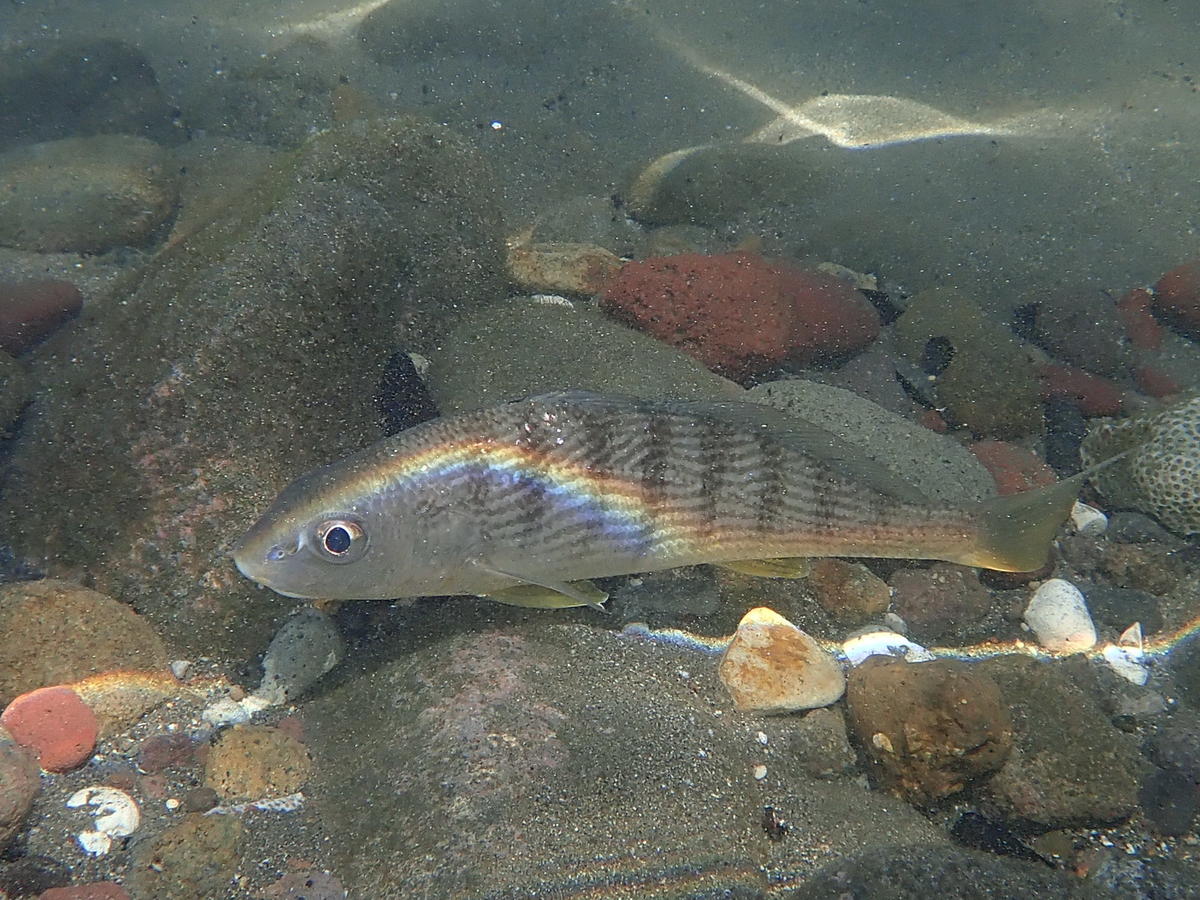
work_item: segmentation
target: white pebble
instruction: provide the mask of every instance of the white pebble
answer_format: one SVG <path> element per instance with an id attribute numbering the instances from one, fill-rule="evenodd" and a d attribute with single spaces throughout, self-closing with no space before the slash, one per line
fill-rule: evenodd
<path id="1" fill-rule="evenodd" d="M 86 830 L 75 837 L 85 853 L 95 856 L 105 855 L 111 847 L 113 837 L 124 837 L 132 834 L 140 826 L 140 811 L 132 797 L 123 791 L 105 786 L 97 785 L 80 789 L 70 796 L 66 802 L 67 808 L 94 807 L 94 830 Z"/>
<path id="2" fill-rule="evenodd" d="M 758 731 L 755 736 L 758 743 L 763 746 L 767 746 L 769 739 L 766 733 L 762 731 Z"/>
<path id="3" fill-rule="evenodd" d="M 753 772 L 753 776 L 757 781 L 761 781 L 765 779 L 767 775 L 767 766 L 760 764 L 754 767 Z"/>
<path id="4" fill-rule="evenodd" d="M 1079 653 L 1090 649 L 1096 644 L 1097 634 L 1083 595 L 1075 585 L 1063 579 L 1049 579 L 1036 590 L 1022 617 L 1034 634 L 1039 644 L 1052 651 L 1067 653 Z"/>
<path id="5" fill-rule="evenodd" d="M 181 801 L 175 798 L 169 798 L 163 803 L 168 810 L 173 811 L 177 810 L 181 806 Z"/>
<path id="6" fill-rule="evenodd" d="M 890 631 L 876 630 L 854 636 L 846 640 L 843 644 L 842 650 L 852 666 L 857 666 L 873 655 L 897 656 L 911 662 L 931 661 L 935 658 L 927 649 L 897 633 Z"/>
<path id="7" fill-rule="evenodd" d="M 169 667 L 174 676 L 179 680 L 183 680 L 188 674 L 192 667 L 192 663 L 188 660 L 178 659 L 170 662 Z"/>
<path id="8" fill-rule="evenodd" d="M 1104 533 L 1108 526 L 1107 516 L 1100 510 L 1086 504 L 1076 501 L 1073 506 L 1070 517 L 1074 528 L 1079 534 L 1096 536 Z"/>

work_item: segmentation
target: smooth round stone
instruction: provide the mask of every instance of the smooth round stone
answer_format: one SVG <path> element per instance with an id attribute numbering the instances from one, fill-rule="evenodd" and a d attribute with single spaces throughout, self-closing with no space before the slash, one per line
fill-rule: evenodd
<path id="1" fill-rule="evenodd" d="M 0 725 L 7 729 L 17 743 L 37 753 L 41 767 L 46 771 L 59 773 L 72 771 L 85 763 L 91 754 L 99 734 L 99 724 L 93 712 L 71 688 L 62 686 L 39 688 L 14 699 L 0 716 Z"/>
<path id="2" fill-rule="evenodd" d="M 1076 653 L 1091 649 L 1097 641 L 1097 633 L 1082 593 L 1071 583 L 1063 579 L 1049 579 L 1036 590 L 1023 615 L 1024 620 L 1042 646 L 1055 652 Z"/>
<path id="3" fill-rule="evenodd" d="M 12 186 L 0 194 L 0 241 L 2 245 L 41 252 L 100 252 L 117 246 L 143 244 L 173 211 L 178 195 L 177 178 L 168 163 L 168 153 L 152 141 L 122 134 L 66 139 L 21 147 L 0 156 L 0 183 Z"/>
<path id="4" fill-rule="evenodd" d="M 719 675 L 740 711 L 777 714 L 827 706 L 838 700 L 845 690 L 845 677 L 838 663 L 807 634 L 769 608 L 761 607 L 751 610 L 744 616 L 720 664 Z"/>

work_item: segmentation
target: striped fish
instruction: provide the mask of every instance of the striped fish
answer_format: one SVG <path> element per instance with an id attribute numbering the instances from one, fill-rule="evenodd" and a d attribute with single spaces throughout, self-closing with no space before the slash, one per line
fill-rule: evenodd
<path id="1" fill-rule="evenodd" d="M 938 559 L 1007 571 L 1035 570 L 1045 564 L 1051 539 L 1070 511 L 1082 475 L 1047 488 L 959 508 L 933 504 L 835 437 L 764 406 L 748 403 L 661 403 L 569 390 L 427 422 L 302 477 L 286 489 L 234 549 L 234 561 L 245 576 L 290 597 L 339 599 L 387 599 L 432 595 L 484 595 L 516 605 L 547 607 L 598 605 L 607 596 L 586 580 L 711 562 L 765 576 L 801 574 L 808 556 L 861 556 Z"/>

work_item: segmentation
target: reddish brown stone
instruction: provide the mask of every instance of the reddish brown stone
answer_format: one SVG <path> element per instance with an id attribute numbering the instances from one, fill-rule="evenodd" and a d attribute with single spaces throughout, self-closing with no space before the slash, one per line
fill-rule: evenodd
<path id="1" fill-rule="evenodd" d="M 1164 329 L 1151 312 L 1154 301 L 1153 293 L 1144 288 L 1137 288 L 1125 294 L 1117 303 L 1118 313 L 1130 342 L 1135 348 L 1146 350 L 1156 350 L 1160 348 Z"/>
<path id="2" fill-rule="evenodd" d="M 653 258 L 625 264 L 610 282 L 601 299 L 603 310 L 683 350 L 718 372 L 738 379 L 759 372 L 789 357 L 803 364 L 824 356 L 835 356 L 866 347 L 879 335 L 878 313 L 858 291 L 831 275 L 767 261 L 752 253 L 734 253 L 710 256 L 693 254 Z"/>
<path id="3" fill-rule="evenodd" d="M 1024 491 L 1053 484 L 1056 480 L 1053 470 L 1032 452 L 1012 443 L 996 440 L 982 440 L 970 444 L 968 449 L 989 472 L 995 480 L 998 494 L 1005 495 Z"/>
<path id="4" fill-rule="evenodd" d="M 809 583 L 819 604 L 836 620 L 842 623 L 853 624 L 865 621 L 886 611 L 891 599 L 889 587 L 885 582 L 861 564 L 833 558 L 815 559 L 811 565 Z"/>
<path id="5" fill-rule="evenodd" d="M 196 762 L 195 751 L 197 744 L 192 738 L 185 734 L 157 734 L 142 742 L 138 754 L 138 765 L 141 770 L 149 774 L 156 774 L 173 767 L 186 767 Z"/>
<path id="6" fill-rule="evenodd" d="M 89 884 L 52 888 L 39 894 L 38 900 L 129 900 L 130 896 L 122 886 L 113 882 L 97 882 Z"/>
<path id="7" fill-rule="evenodd" d="M 82 307 L 82 295 L 76 286 L 63 280 L 31 280 L 20 282 L 0 282 L 0 348 L 16 356 L 29 349 L 79 313 Z"/>
<path id="8" fill-rule="evenodd" d="M 1072 402 L 1085 417 L 1117 416 L 1124 409 L 1124 394 L 1120 387 L 1108 379 L 1080 368 L 1065 365 L 1047 364 L 1040 368 L 1041 394 L 1043 400 L 1060 399 Z"/>
<path id="9" fill-rule="evenodd" d="M 947 563 L 937 563 L 927 568 L 898 570 L 890 579 L 892 608 L 909 626 L 915 638 L 926 641 L 935 640 L 957 628 L 975 623 L 987 613 L 992 603 L 991 593 L 980 583 L 978 572 L 974 569 Z"/>
<path id="10" fill-rule="evenodd" d="M 1155 310 L 1178 328 L 1194 337 L 1200 335 L 1200 260 L 1193 260 L 1169 270 L 1154 284 L 1153 301 Z"/>
<path id="11" fill-rule="evenodd" d="M 915 803 L 937 802 L 996 772 L 1006 760 L 1013 745 L 1013 721 L 996 683 L 968 664 L 953 660 L 911 663 L 892 657 L 874 656 L 851 671 L 847 687 L 849 723 L 881 783 Z"/>
<path id="12" fill-rule="evenodd" d="M 18 744 L 29 748 L 37 753 L 41 767 L 49 772 L 67 772 L 79 767 L 90 757 L 98 736 L 99 724 L 94 714 L 70 687 L 56 686 L 38 689 L 22 695 L 12 701 L 0 716 L 0 724 L 6 728 Z"/>

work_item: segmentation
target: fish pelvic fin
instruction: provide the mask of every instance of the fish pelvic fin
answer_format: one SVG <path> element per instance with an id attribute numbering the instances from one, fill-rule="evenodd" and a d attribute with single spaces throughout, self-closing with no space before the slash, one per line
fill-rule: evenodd
<path id="1" fill-rule="evenodd" d="M 553 587 L 530 583 L 517 585 L 492 592 L 485 596 L 502 604 L 525 608 L 554 609 L 588 606 L 605 612 L 603 604 L 609 596 L 587 580 L 577 582 L 565 582 L 558 586 Z"/>
<path id="2" fill-rule="evenodd" d="M 737 573 L 759 577 L 772 578 L 797 579 L 807 577 L 811 571 L 808 557 L 785 557 L 741 560 L 718 563 L 717 566 Z"/>

